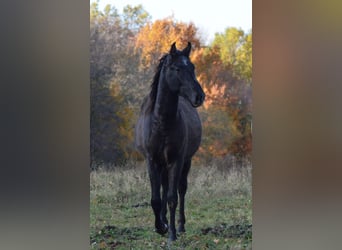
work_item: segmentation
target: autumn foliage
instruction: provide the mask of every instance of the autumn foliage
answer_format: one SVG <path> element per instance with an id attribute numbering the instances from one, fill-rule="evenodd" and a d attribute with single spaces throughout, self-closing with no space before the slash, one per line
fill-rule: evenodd
<path id="1" fill-rule="evenodd" d="M 99 10 L 96 2 L 91 5 L 90 22 L 90 61 L 91 95 L 91 151 L 92 167 L 96 167 L 97 163 L 105 162 L 115 164 L 119 164 L 131 158 L 141 159 L 134 149 L 133 140 L 134 127 L 136 119 L 143 97 L 148 93 L 155 68 L 160 57 L 169 50 L 170 44 L 177 41 L 177 47 L 181 49 L 190 41 L 194 47 L 190 57 L 196 68 L 196 74 L 206 94 L 206 102 L 199 110 L 203 125 L 203 137 L 201 146 L 194 161 L 210 161 L 215 158 L 233 155 L 239 158 L 251 156 L 252 147 L 252 133 L 251 129 L 252 119 L 251 107 L 252 81 L 252 34 L 235 28 L 228 28 L 222 33 L 216 34 L 214 40 L 210 44 L 205 44 L 197 27 L 192 23 L 186 23 L 178 21 L 171 17 L 151 22 L 151 16 L 140 6 L 126 6 L 121 14 L 113 7 L 108 5 L 103 12 Z"/>
<path id="2" fill-rule="evenodd" d="M 153 65 L 156 65 L 162 53 L 165 53 L 169 51 L 170 45 L 174 42 L 176 42 L 178 48 L 184 48 L 188 44 L 188 40 L 192 44 L 192 48 L 195 49 L 200 47 L 200 41 L 197 35 L 197 29 L 193 23 L 188 24 L 180 22 L 176 22 L 171 16 L 167 18 L 162 20 L 157 20 L 153 23 L 147 23 L 140 31 L 137 36 L 136 41 L 136 47 L 141 53 L 141 64 L 145 67 L 153 67 Z"/>

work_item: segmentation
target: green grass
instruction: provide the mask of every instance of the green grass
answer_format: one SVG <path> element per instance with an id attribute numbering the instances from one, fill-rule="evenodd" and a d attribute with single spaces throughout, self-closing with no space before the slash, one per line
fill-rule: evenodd
<path id="1" fill-rule="evenodd" d="M 90 173 L 90 241 L 91 249 L 229 249 L 251 249 L 252 233 L 252 226 L 251 175 L 251 166 L 245 166 L 224 171 L 215 165 L 205 166 L 193 166 L 189 175 L 188 191 L 186 197 L 185 212 L 187 221 L 185 225 L 186 233 L 179 236 L 177 240 L 169 248 L 167 242 L 167 236 L 161 236 L 154 232 L 154 218 L 152 210 L 149 204 L 150 198 L 150 187 L 146 167 L 139 164 L 130 164 L 125 167 L 119 168 L 114 171 L 99 170 Z"/>

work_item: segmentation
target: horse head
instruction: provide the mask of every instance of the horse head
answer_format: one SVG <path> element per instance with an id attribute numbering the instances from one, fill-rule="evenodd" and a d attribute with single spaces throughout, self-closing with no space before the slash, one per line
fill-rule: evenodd
<path id="1" fill-rule="evenodd" d="M 176 49 L 176 43 L 172 43 L 169 54 L 167 58 L 165 73 L 168 85 L 170 90 L 174 92 L 183 97 L 190 102 L 193 107 L 199 107 L 204 101 L 205 95 L 195 75 L 195 68 L 191 61 L 189 57 L 191 49 L 191 44 L 189 41 L 187 46 L 184 50 L 180 51 Z"/>

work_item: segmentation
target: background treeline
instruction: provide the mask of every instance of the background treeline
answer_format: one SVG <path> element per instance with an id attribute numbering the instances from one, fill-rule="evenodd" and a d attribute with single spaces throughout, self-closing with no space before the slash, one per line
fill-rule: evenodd
<path id="1" fill-rule="evenodd" d="M 171 17 L 151 22 L 152 18 L 141 5 L 135 6 L 127 5 L 121 13 L 113 6 L 107 5 L 103 10 L 99 10 L 97 2 L 92 2 L 90 9 L 90 52 L 91 120 L 90 124 L 91 132 L 90 138 L 91 144 L 91 167 L 96 168 L 99 164 L 108 163 L 114 166 L 125 162 L 130 159 L 138 160 L 143 158 L 134 150 L 134 127 L 143 97 L 149 92 L 151 83 L 159 58 L 169 50 L 171 44 L 176 40 L 178 49 L 184 48 L 189 40 L 193 46 L 191 58 L 196 68 L 196 74 L 206 94 L 205 104 L 199 110 L 203 125 L 203 137 L 201 147 L 194 160 L 205 163 L 214 159 L 233 156 L 237 159 L 249 158 L 252 150 L 251 124 L 252 120 L 251 107 L 252 71 L 252 32 L 246 33 L 240 29 L 230 27 L 221 33 L 215 35 L 214 39 L 209 45 L 205 44 L 204 39 L 197 27 L 192 23 L 180 22 Z"/>

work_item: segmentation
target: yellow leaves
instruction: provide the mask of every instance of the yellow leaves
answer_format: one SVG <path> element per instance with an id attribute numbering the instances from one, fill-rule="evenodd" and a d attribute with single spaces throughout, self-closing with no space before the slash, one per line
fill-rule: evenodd
<path id="1" fill-rule="evenodd" d="M 252 77 L 252 33 L 245 34 L 241 29 L 231 28 L 227 28 L 225 33 L 220 34 L 216 34 L 215 38 L 211 46 L 212 50 L 218 50 L 214 53 L 219 53 L 220 61 L 226 66 L 231 67 L 233 72 L 234 76 L 240 79 L 244 79 L 250 82 Z"/>

